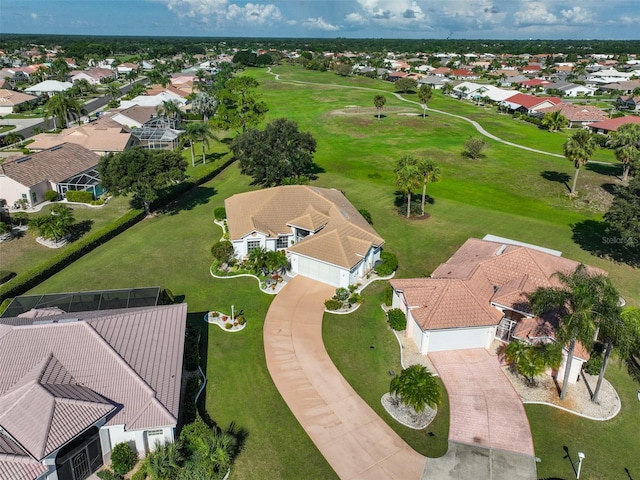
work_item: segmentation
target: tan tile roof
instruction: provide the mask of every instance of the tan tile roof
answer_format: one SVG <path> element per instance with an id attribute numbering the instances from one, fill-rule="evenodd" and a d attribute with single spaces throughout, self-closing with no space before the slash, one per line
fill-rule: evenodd
<path id="1" fill-rule="evenodd" d="M 513 333 L 513 337 L 525 341 L 532 342 L 541 341 L 548 338 L 555 340 L 555 335 L 560 319 L 556 316 L 550 315 L 546 315 L 542 318 L 538 317 L 526 317 L 519 321 Z M 574 353 L 575 356 L 585 361 L 589 360 L 590 356 L 589 350 L 580 342 L 576 342 Z M 565 345 L 565 350 L 568 348 Z"/>
<path id="2" fill-rule="evenodd" d="M 36 99 L 37 97 L 19 92 L 14 91 L 5 89 L 0 89 L 0 106 L 5 105 L 9 105 L 14 106 L 26 102 L 31 101 Z"/>
<path id="3" fill-rule="evenodd" d="M 14 438 L 35 458 L 40 459 L 107 414 L 107 425 L 124 425 L 127 430 L 176 425 L 178 413 L 186 315 L 186 304 L 93 312 L 77 312 L 46 317 L 1 319 L 11 325 L 0 325 L 0 426 Z"/>
<path id="4" fill-rule="evenodd" d="M 33 150 L 43 150 L 48 149 L 66 142 L 80 145 L 89 150 L 97 152 L 121 152 L 125 150 L 132 141 L 131 133 L 128 128 L 108 117 L 105 117 L 94 122 L 79 126 L 66 129 L 57 134 L 41 133 L 33 137 L 34 142 L 28 146 Z"/>
<path id="5" fill-rule="evenodd" d="M 292 225 L 317 232 L 289 248 L 290 251 L 348 269 L 358 264 L 373 245 L 380 246 L 385 242 L 366 221 L 339 190 L 305 186 L 281 186 L 232 196 L 225 201 L 230 240 L 238 240 L 254 232 L 258 231 L 275 238 L 280 234 L 290 234 Z"/>
<path id="6" fill-rule="evenodd" d="M 578 262 L 526 247 L 499 243 L 471 238 L 466 241 L 451 258 L 435 269 L 430 278 L 390 281 L 395 290 L 402 290 L 409 306 L 419 309 L 411 312 L 424 328 L 448 328 L 497 324 L 501 317 L 500 311 L 490 306 L 493 304 L 525 313 L 531 313 L 527 295 L 539 287 L 560 287 L 561 283 L 554 274 L 558 272 L 568 273 L 574 271 Z M 603 270 L 587 266 L 589 273 L 605 274 Z"/>
<path id="7" fill-rule="evenodd" d="M 538 110 L 538 113 L 542 114 L 560 111 L 563 116 L 572 122 L 595 122 L 607 119 L 607 114 L 597 107 L 591 106 L 582 106 L 565 103 L 562 103 L 551 107 L 546 107 Z"/>
<path id="8" fill-rule="evenodd" d="M 134 105 L 134 106 L 121 110 L 112 112 L 112 117 L 118 114 L 120 114 L 139 123 L 143 124 L 149 121 L 153 117 L 157 116 L 157 112 L 155 107 Z"/>
<path id="9" fill-rule="evenodd" d="M 44 151 L 8 160 L 0 165 L 0 173 L 15 180 L 26 187 L 30 187 L 45 181 L 60 182 L 80 173 L 96 167 L 99 163 L 100 157 L 93 152 L 81 146 L 70 143 L 66 143 Z"/>

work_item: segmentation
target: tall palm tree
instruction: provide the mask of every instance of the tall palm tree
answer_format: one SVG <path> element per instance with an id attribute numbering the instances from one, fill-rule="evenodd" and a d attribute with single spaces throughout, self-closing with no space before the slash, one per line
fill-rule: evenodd
<path id="1" fill-rule="evenodd" d="M 401 374 L 394 376 L 390 383 L 390 393 L 396 396 L 399 396 L 402 403 L 413 408 L 418 413 L 424 411 L 427 406 L 434 408 L 441 402 L 441 394 L 439 385 L 435 377 L 423 365 L 417 364 L 402 370 Z"/>
<path id="2" fill-rule="evenodd" d="M 218 106 L 218 102 L 216 98 L 209 94 L 204 92 L 200 92 L 195 97 L 192 102 L 192 108 L 194 112 L 199 113 L 203 115 L 203 119 L 206 123 L 209 118 L 213 117 L 215 114 Z"/>
<path id="3" fill-rule="evenodd" d="M 575 195 L 576 191 L 575 191 L 578 175 L 581 167 L 587 163 L 590 157 L 594 152 L 596 148 L 596 143 L 591 133 L 584 129 L 581 129 L 576 132 L 564 142 L 564 154 L 566 158 L 574 163 L 575 171 L 574 177 L 570 194 Z"/>
<path id="4" fill-rule="evenodd" d="M 619 127 L 617 131 L 613 133 L 609 145 L 615 149 L 615 156 L 623 165 L 623 174 L 622 181 L 626 182 L 628 179 L 629 172 L 632 165 L 640 160 L 640 125 L 636 124 L 626 124 Z"/>
<path id="5" fill-rule="evenodd" d="M 541 122 L 543 126 L 547 127 L 550 132 L 558 131 L 562 128 L 566 127 L 569 123 L 567 119 L 560 110 L 552 112 L 549 112 L 545 114 Z"/>
<path id="6" fill-rule="evenodd" d="M 386 98 L 382 95 L 376 95 L 373 100 L 375 108 L 377 109 L 378 113 L 378 119 L 382 118 L 381 117 L 381 111 L 384 106 L 386 102 Z"/>
<path id="7" fill-rule="evenodd" d="M 3 138 L 4 144 L 7 145 L 12 145 L 16 143 L 21 143 L 24 139 L 24 137 L 20 134 L 16 132 L 8 132 Z"/>
<path id="8" fill-rule="evenodd" d="M 159 115 L 164 115 L 168 117 L 174 118 L 179 124 L 183 112 L 180 108 L 180 105 L 177 100 L 166 100 L 160 105 L 156 109 Z"/>
<path id="9" fill-rule="evenodd" d="M 418 97 L 423 108 L 423 118 L 426 118 L 427 103 L 431 100 L 432 96 L 432 90 L 429 85 L 423 84 L 418 90 Z"/>
<path id="10" fill-rule="evenodd" d="M 72 97 L 65 92 L 61 92 L 52 96 L 46 103 L 44 107 L 45 118 L 47 119 L 53 117 L 54 119 L 54 130 L 56 127 L 56 117 L 60 122 L 60 127 L 65 128 L 70 115 L 80 115 L 82 111 L 82 107 L 78 100 Z"/>
<path id="11" fill-rule="evenodd" d="M 529 295 L 529 302 L 534 314 L 541 315 L 546 312 L 559 311 L 561 319 L 556 332 L 556 339 L 563 345 L 568 345 L 568 349 L 560 398 L 565 399 L 571 371 L 575 347 L 578 341 L 588 347 L 593 343 L 597 320 L 610 314 L 610 307 L 606 287 L 606 277 L 601 274 L 590 274 L 584 265 L 580 264 L 573 272 L 567 274 L 558 271 L 554 274 L 561 283 L 561 287 L 541 287 Z"/>
<path id="12" fill-rule="evenodd" d="M 168 443 L 170 444 L 157 445 L 154 451 L 147 454 L 143 464 L 147 477 L 153 480 L 172 480 L 176 479 L 181 468 L 184 460 L 180 450 L 180 446 L 176 443 Z"/>
<path id="13" fill-rule="evenodd" d="M 407 218 L 410 218 L 411 197 L 412 191 L 420 187 L 422 178 L 421 173 L 417 166 L 417 160 L 413 157 L 409 155 L 404 155 L 398 162 L 394 170 L 396 176 L 395 183 L 399 189 L 407 198 Z"/>
<path id="14" fill-rule="evenodd" d="M 425 215 L 425 203 L 427 183 L 434 183 L 440 181 L 441 177 L 441 170 L 437 163 L 430 159 L 423 159 L 418 160 L 416 164 L 423 182 L 423 187 L 421 203 L 421 215 Z"/>
<path id="15" fill-rule="evenodd" d="M 206 149 L 212 140 L 218 140 L 211 125 L 206 122 L 190 122 L 186 128 L 186 134 L 190 142 L 192 153 L 192 162 L 195 166 L 194 151 L 194 142 L 199 141 L 202 145 L 202 163 L 206 164 Z"/>
<path id="16" fill-rule="evenodd" d="M 562 350 L 557 343 L 539 343 L 534 345 L 518 340 L 514 340 L 505 348 L 505 357 L 508 362 L 514 364 L 516 368 L 527 380 L 531 384 L 535 382 L 535 377 L 545 372 L 547 368 L 552 368 L 556 369 L 560 366 L 562 358 Z"/>
<path id="17" fill-rule="evenodd" d="M 112 100 L 116 100 L 122 94 L 120 89 L 116 83 L 108 83 L 106 87 L 106 92 L 111 96 Z"/>

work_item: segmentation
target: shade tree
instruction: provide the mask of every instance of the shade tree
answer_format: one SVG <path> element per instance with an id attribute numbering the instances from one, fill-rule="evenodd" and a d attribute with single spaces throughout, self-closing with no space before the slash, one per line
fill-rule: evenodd
<path id="1" fill-rule="evenodd" d="M 431 100 L 432 96 L 432 88 L 428 85 L 424 84 L 419 87 L 418 92 L 418 97 L 422 106 L 423 110 L 423 118 L 426 118 L 427 103 Z"/>
<path id="2" fill-rule="evenodd" d="M 256 90 L 259 85 L 258 81 L 252 77 L 244 76 L 239 76 L 228 79 L 219 94 L 220 103 L 216 117 L 217 126 L 222 129 L 235 129 L 240 128 L 242 133 L 246 132 L 248 128 L 257 126 L 264 117 L 268 109 L 266 104 Z"/>

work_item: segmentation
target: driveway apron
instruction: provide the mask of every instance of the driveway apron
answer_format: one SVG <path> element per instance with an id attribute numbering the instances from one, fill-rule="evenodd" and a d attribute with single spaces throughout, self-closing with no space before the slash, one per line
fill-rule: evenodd
<path id="1" fill-rule="evenodd" d="M 319 450 L 341 479 L 346 480 L 406 480 L 419 479 L 424 472 L 425 458 L 409 447 L 356 393 L 335 367 L 327 353 L 322 340 L 322 319 L 324 312 L 324 301 L 334 294 L 335 288 L 307 278 L 297 276 L 283 288 L 272 303 L 265 319 L 264 332 L 264 343 L 267 367 L 273 380 L 281 395 L 295 416 Z"/>

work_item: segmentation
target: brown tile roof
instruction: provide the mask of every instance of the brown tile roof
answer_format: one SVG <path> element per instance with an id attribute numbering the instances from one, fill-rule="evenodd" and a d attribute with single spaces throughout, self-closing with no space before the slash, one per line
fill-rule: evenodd
<path id="1" fill-rule="evenodd" d="M 53 148 L 29 155 L 7 160 L 0 167 L 0 173 L 14 180 L 27 187 L 33 186 L 45 181 L 60 182 L 80 173 L 96 167 L 99 163 L 100 157 L 93 152 L 81 146 L 70 143 L 65 143 Z"/>
<path id="2" fill-rule="evenodd" d="M 291 225 L 320 230 L 289 248 L 290 251 L 348 269 L 358 264 L 373 245 L 380 246 L 384 241 L 339 190 L 294 185 L 277 187 L 235 195 L 225 200 L 230 240 L 239 240 L 255 231 L 259 231 L 271 237 L 276 237 L 280 234 L 291 234 Z"/>
<path id="3" fill-rule="evenodd" d="M 538 113 L 542 114 L 559 111 L 566 118 L 571 122 L 595 122 L 607 119 L 607 114 L 597 107 L 591 106 L 582 106 L 565 103 L 562 103 L 551 107 L 546 107 L 538 110 Z"/>
<path id="4" fill-rule="evenodd" d="M 0 106 L 8 105 L 12 106 L 19 105 L 19 104 L 37 99 L 37 97 L 19 92 L 11 90 L 5 89 L 0 89 Z"/>
<path id="5" fill-rule="evenodd" d="M 402 290 L 411 307 L 427 307 L 420 315 L 424 316 L 421 323 L 428 326 L 432 322 L 440 326 L 428 328 L 447 328 L 495 324 L 499 322 L 501 315 L 497 316 L 492 311 L 498 312 L 491 304 L 530 314 L 527 295 L 539 287 L 558 287 L 562 285 L 554 274 L 558 272 L 570 273 L 580 264 L 575 261 L 550 254 L 528 247 L 504 244 L 471 238 L 466 241 L 450 259 L 436 268 L 429 278 L 406 280 L 391 280 L 393 288 Z M 442 309 L 435 308 L 433 301 L 426 306 L 423 296 L 426 288 L 443 290 L 437 295 L 450 297 Z M 602 270 L 592 267 L 587 267 L 590 273 L 605 274 Z M 479 304 L 490 311 L 490 315 L 479 310 L 475 304 Z M 468 325 L 461 324 L 460 319 L 467 319 Z M 444 292 L 449 289 L 454 289 L 451 294 Z M 434 314 L 434 320 L 426 317 Z M 492 318 L 494 323 L 486 323 Z M 459 283 L 451 283 L 454 279 Z"/>
<path id="6" fill-rule="evenodd" d="M 109 117 L 104 117 L 91 123 L 62 130 L 59 134 L 55 134 L 41 133 L 33 137 L 34 142 L 28 146 L 33 150 L 43 150 L 48 149 L 66 142 L 80 145 L 89 150 L 97 152 L 122 152 L 132 143 L 132 137 L 129 129 Z"/>
<path id="7" fill-rule="evenodd" d="M 186 315 L 186 304 L 175 305 L 94 312 L 77 312 L 46 317 L 0 319 L 10 325 L 0 325 L 0 426 L 36 459 L 42 458 L 106 415 L 108 425 L 124 425 L 127 430 L 176 425 L 178 413 Z"/>
<path id="8" fill-rule="evenodd" d="M 609 131 L 616 131 L 622 125 L 632 123 L 640 125 L 640 117 L 634 116 L 624 116 L 622 117 L 614 118 L 601 121 L 596 123 L 588 124 L 587 126 L 592 129 L 599 129 Z"/>
<path id="9" fill-rule="evenodd" d="M 122 110 L 117 111 L 113 111 L 111 115 L 112 117 L 118 114 L 120 114 L 139 123 L 143 124 L 149 121 L 153 117 L 157 116 L 157 112 L 155 108 L 156 107 L 152 107 L 136 105 Z"/>

